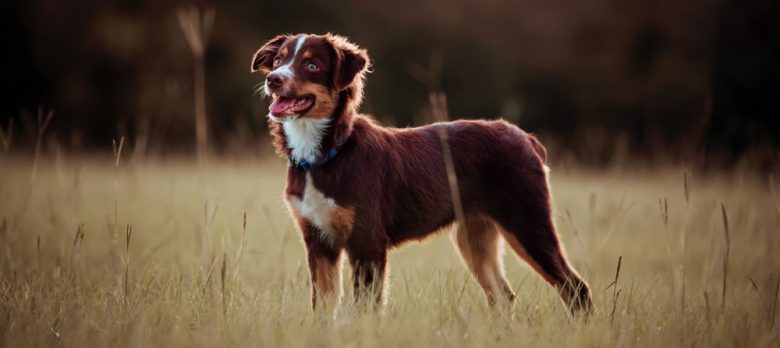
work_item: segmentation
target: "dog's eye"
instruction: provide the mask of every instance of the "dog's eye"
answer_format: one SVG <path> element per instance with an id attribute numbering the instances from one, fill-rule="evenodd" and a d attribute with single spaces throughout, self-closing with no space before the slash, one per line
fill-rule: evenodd
<path id="1" fill-rule="evenodd" d="M 273 65 L 275 66 L 279 65 L 279 64 L 281 61 L 281 57 L 275 57 L 273 61 Z"/>
<path id="2" fill-rule="evenodd" d="M 318 70 L 318 67 L 316 63 L 312 62 L 308 62 L 306 66 L 307 70 L 311 71 L 315 71 Z"/>

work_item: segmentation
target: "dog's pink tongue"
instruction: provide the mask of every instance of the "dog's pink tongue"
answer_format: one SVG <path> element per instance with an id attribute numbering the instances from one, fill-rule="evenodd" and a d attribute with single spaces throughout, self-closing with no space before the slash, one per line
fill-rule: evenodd
<path id="1" fill-rule="evenodd" d="M 269 109 L 272 114 L 277 116 L 282 115 L 290 115 L 294 114 L 293 105 L 294 107 L 295 99 L 293 98 L 287 98 L 279 96 L 273 101 L 269 107 Z"/>

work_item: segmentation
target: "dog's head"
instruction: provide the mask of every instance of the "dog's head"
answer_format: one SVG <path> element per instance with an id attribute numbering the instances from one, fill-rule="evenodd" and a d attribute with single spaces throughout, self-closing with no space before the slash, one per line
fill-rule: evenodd
<path id="1" fill-rule="evenodd" d="M 260 48 L 252 59 L 251 72 L 261 71 L 266 74 L 264 92 L 273 99 L 269 109 L 269 118 L 273 121 L 280 122 L 295 118 L 325 118 L 332 117 L 339 106 L 343 106 L 345 111 L 352 112 L 356 110 L 362 99 L 364 77 L 369 65 L 369 58 L 366 51 L 351 43 L 344 37 L 330 34 L 322 35 L 279 35 L 269 41 Z"/>

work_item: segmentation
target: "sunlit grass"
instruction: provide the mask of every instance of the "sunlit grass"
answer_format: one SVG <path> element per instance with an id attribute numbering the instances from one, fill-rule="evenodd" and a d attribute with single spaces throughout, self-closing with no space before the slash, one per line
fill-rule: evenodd
<path id="1" fill-rule="evenodd" d="M 760 180 L 747 176 L 710 174 L 706 179 L 691 173 L 686 200 L 683 168 L 665 168 L 646 173 L 623 170 L 596 172 L 559 168 L 553 164 L 552 179 L 557 225 L 571 262 L 592 286 L 596 308 L 590 317 L 569 319 L 555 291 L 513 255 L 506 252 L 507 276 L 519 295 L 511 314 L 489 309 L 479 287 L 464 268 L 446 233 L 390 253 L 389 305 L 379 313 L 351 306 L 349 271 L 344 273 L 344 298 L 335 315 L 311 312 L 304 249 L 282 202 L 282 192 L 286 176 L 283 160 L 213 160 L 202 168 L 192 161 L 154 160 L 145 163 L 121 162 L 115 174 L 114 158 L 100 159 L 67 159 L 57 162 L 42 158 L 31 178 L 32 160 L 0 159 L 0 341 L 3 346 L 66 345 L 297 346 L 560 346 L 564 345 L 607 346 L 776 346 L 780 340 L 776 287 L 780 278 L 780 211 L 772 190 Z M 730 235 L 729 258 L 725 259 L 724 204 Z M 725 299 L 722 292 L 724 263 L 728 270 Z M 614 286 L 617 261 L 622 255 L 620 276 Z"/>

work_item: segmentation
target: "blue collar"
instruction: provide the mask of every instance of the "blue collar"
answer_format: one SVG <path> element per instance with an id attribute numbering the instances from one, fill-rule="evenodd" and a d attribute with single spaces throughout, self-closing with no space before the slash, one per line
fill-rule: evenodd
<path id="1" fill-rule="evenodd" d="M 292 156 L 293 155 L 288 155 L 288 160 L 291 166 L 301 168 L 305 173 L 315 168 L 323 165 L 335 157 L 344 144 L 342 141 L 342 143 L 334 147 L 327 153 L 325 157 L 319 160 L 312 162 L 302 159 L 300 161 L 296 161 Z"/>

